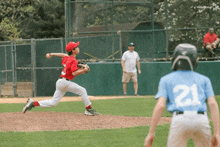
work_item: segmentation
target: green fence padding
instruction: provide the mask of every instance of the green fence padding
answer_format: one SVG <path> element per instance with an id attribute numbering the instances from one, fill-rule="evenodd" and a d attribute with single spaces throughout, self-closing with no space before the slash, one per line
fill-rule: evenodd
<path id="1" fill-rule="evenodd" d="M 77 77 L 72 81 L 86 88 L 89 95 L 123 95 L 122 82 L 121 83 L 122 75 L 122 71 L 120 63 L 88 63 L 91 69 L 91 71 L 87 74 L 82 75 Z M 161 77 L 171 72 L 171 62 L 149 62 L 147 63 L 141 63 L 141 67 L 142 73 L 138 75 L 139 95 L 154 95 L 157 93 L 159 81 Z M 61 70 L 37 70 L 37 96 L 52 96 L 55 90 L 55 84 L 60 74 Z M 215 94 L 220 94 L 219 87 L 220 87 L 219 72 L 220 72 L 218 68 L 220 66 L 220 62 L 199 62 L 199 65 L 196 71 L 209 77 L 211 80 Z M 134 95 L 133 82 L 128 83 L 127 91 L 128 95 Z M 66 96 L 71 96 L 71 93 L 67 93 Z"/>
<path id="2" fill-rule="evenodd" d="M 6 45 L 4 46 L 0 46 L 0 70 L 11 70 L 12 68 L 12 60 L 11 51 L 11 47 L 10 45 Z M 7 71 L 7 72 L 2 73 L 0 77 L 0 83 L 1 81 L 6 82 L 11 82 L 12 80 L 12 73 L 11 71 Z"/>
<path id="3" fill-rule="evenodd" d="M 0 47 L 0 70 L 5 70 L 5 47 Z"/>
<path id="4" fill-rule="evenodd" d="M 56 67 L 61 65 L 61 60 L 59 60 L 56 58 L 47 59 L 46 56 L 47 53 L 51 53 L 51 52 L 55 53 L 59 53 L 63 51 L 61 45 L 61 40 L 57 39 L 58 40 L 36 40 L 36 67 Z"/>
<path id="5" fill-rule="evenodd" d="M 37 93 L 36 91 L 37 95 L 35 96 L 52 96 L 54 94 L 56 86 L 56 82 L 60 75 L 61 71 L 62 70 L 50 69 L 44 70 L 38 69 L 40 70 L 36 70 L 36 87 Z"/>
<path id="6" fill-rule="evenodd" d="M 23 68 L 21 69 L 17 69 L 17 81 L 20 82 L 27 82 L 31 81 L 31 71 L 30 69 L 26 69 L 27 67 L 30 68 L 31 66 L 31 47 L 30 43 L 29 45 L 27 44 L 23 44 L 25 45 L 17 45 L 16 48 L 16 67 L 19 68 Z"/>

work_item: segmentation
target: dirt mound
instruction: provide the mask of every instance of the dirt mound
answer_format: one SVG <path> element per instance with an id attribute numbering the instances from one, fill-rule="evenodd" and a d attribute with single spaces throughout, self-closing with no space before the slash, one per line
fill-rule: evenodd
<path id="1" fill-rule="evenodd" d="M 105 115 L 93 116 L 84 116 L 86 115 L 80 113 L 60 112 L 28 112 L 24 114 L 20 112 L 15 112 L 11 113 L 0 113 L 0 131 L 24 131 L 28 132 L 37 131 L 48 131 L 71 130 L 80 130 L 97 129 L 101 129 L 120 128 L 131 127 L 145 125 L 149 125 L 151 121 L 151 117 L 142 117 L 120 116 Z M 164 117 L 166 118 L 161 118 L 159 124 L 171 123 L 171 118 L 168 118 Z"/>

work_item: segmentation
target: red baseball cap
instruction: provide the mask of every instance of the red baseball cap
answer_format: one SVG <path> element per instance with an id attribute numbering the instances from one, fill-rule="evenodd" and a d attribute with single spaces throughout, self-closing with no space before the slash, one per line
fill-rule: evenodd
<path id="1" fill-rule="evenodd" d="M 75 48 L 79 46 L 80 42 L 75 42 L 77 43 L 73 42 L 69 42 L 66 46 L 66 51 L 69 52 Z"/>

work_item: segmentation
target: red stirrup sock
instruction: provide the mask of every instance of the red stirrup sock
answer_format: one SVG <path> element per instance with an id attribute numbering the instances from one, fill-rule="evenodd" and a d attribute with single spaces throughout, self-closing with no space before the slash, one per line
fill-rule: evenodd
<path id="1" fill-rule="evenodd" d="M 91 109 L 91 105 L 90 105 L 85 108 L 87 109 Z"/>
<path id="2" fill-rule="evenodd" d="M 37 101 L 33 103 L 33 106 L 39 106 L 39 103 Z"/>

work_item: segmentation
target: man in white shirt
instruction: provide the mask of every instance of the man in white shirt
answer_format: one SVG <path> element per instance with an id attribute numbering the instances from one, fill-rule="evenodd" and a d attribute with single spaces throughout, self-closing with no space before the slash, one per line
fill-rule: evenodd
<path id="1" fill-rule="evenodd" d="M 129 50 L 123 53 L 122 59 L 121 62 L 123 73 L 122 79 L 123 85 L 123 89 L 124 95 L 127 95 L 126 88 L 127 90 L 127 82 L 128 84 L 131 78 L 134 85 L 134 91 L 136 96 L 138 96 L 137 92 L 138 90 L 137 73 L 136 64 L 138 68 L 138 73 L 141 74 L 140 64 L 139 60 L 140 60 L 138 53 L 135 51 L 134 50 L 134 43 L 130 43 L 128 47 Z"/>

